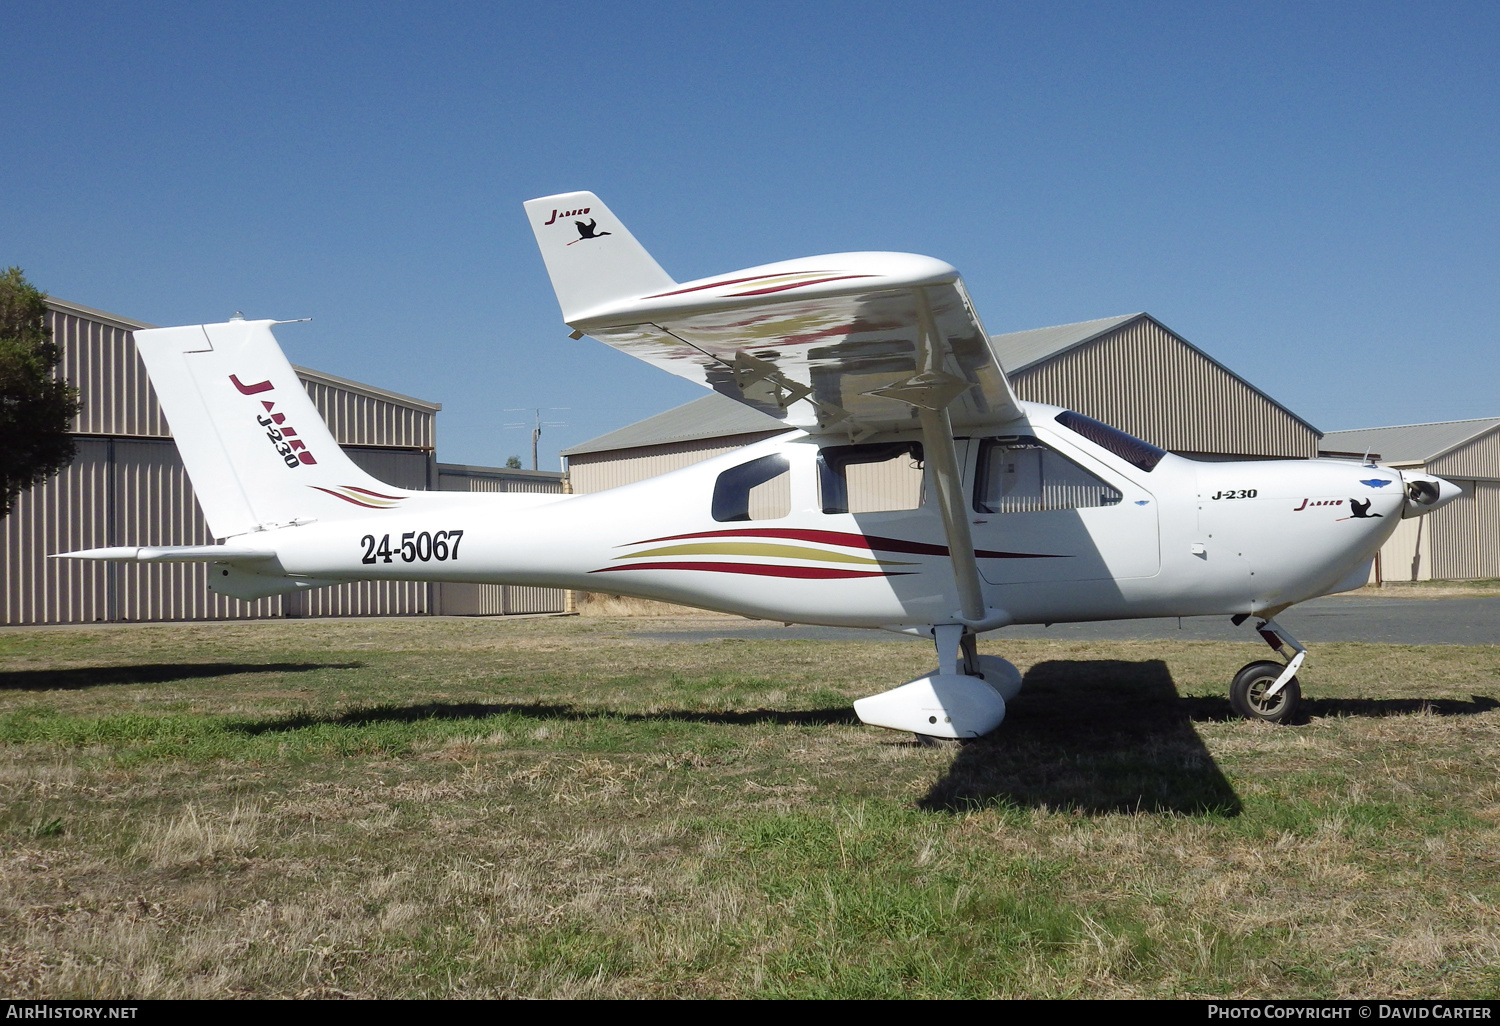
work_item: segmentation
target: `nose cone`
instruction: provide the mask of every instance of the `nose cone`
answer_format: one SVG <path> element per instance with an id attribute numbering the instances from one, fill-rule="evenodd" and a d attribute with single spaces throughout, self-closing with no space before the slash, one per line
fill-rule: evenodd
<path id="1" fill-rule="evenodd" d="M 1403 519 L 1427 514 L 1451 502 L 1462 494 L 1463 490 L 1452 482 L 1437 476 L 1413 471 L 1401 471 L 1406 497 L 1406 503 L 1403 513 Z"/>

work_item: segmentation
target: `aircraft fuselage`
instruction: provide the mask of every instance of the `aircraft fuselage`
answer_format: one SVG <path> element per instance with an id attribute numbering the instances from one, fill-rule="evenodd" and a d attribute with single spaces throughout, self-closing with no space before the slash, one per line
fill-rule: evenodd
<path id="1" fill-rule="evenodd" d="M 796 431 L 664 475 L 597 494 L 566 496 L 412 492 L 381 512 L 260 532 L 242 540 L 276 551 L 276 572 L 317 580 L 399 579 L 516 584 L 606 592 L 694 605 L 765 619 L 862 627 L 918 627 L 955 619 L 953 569 L 929 479 L 916 509 L 826 513 L 819 467 L 820 450 L 849 441 Z M 1147 471 L 1056 423 L 1057 408 L 1027 403 L 1027 419 L 956 440 L 986 605 L 1004 611 L 1012 624 L 1245 613 L 1269 616 L 1293 603 L 1365 583 L 1370 561 L 1404 514 L 1402 474 L 1345 460 L 1194 461 L 1168 454 Z M 724 473 L 768 456 L 786 461 L 784 515 L 715 519 L 715 489 Z M 1017 437 L 1070 463 L 1074 478 L 1052 485 L 1027 485 L 1012 463 L 1000 468 L 1014 477 L 1013 494 L 986 508 L 976 490 L 995 464 L 995 448 Z M 1027 504 L 1013 496 L 1028 486 L 1045 499 Z"/>

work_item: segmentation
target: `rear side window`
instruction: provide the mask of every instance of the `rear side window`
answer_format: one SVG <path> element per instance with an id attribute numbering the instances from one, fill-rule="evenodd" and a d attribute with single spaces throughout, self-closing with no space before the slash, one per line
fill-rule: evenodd
<path id="1" fill-rule="evenodd" d="M 721 473 L 716 481 L 712 501 L 712 518 L 721 522 L 782 519 L 790 514 L 791 500 L 789 462 L 783 455 L 773 454 L 741 465 Z"/>
<path id="2" fill-rule="evenodd" d="M 1017 437 L 984 439 L 979 456 L 974 510 L 984 513 L 1038 512 L 1115 505 L 1123 499 L 1120 491 L 1033 437 Z"/>
<path id="3" fill-rule="evenodd" d="M 819 456 L 819 483 L 822 512 L 827 513 L 861 513 L 915 509 L 921 506 L 923 482 L 923 450 L 918 441 L 823 447 Z"/>
<path id="4" fill-rule="evenodd" d="M 1055 418 L 1057 422 L 1140 469 L 1147 472 L 1152 471 L 1166 454 L 1166 451 L 1097 420 L 1072 411 L 1064 411 Z"/>

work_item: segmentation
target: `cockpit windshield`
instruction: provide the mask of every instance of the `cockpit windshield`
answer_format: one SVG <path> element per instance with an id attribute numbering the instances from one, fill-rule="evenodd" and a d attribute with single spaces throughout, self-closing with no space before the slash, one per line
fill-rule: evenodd
<path id="1" fill-rule="evenodd" d="M 1167 453 L 1162 449 L 1090 417 L 1071 411 L 1064 411 L 1055 418 L 1058 423 L 1110 452 L 1143 471 L 1151 472 Z"/>

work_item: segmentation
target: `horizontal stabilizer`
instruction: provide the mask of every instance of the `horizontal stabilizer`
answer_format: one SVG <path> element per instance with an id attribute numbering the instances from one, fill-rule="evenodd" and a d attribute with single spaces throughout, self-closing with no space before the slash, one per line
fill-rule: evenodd
<path id="1" fill-rule="evenodd" d="M 125 546 L 105 547 L 55 554 L 50 558 L 64 558 L 152 563 L 209 561 L 216 562 L 268 560 L 275 558 L 275 553 L 241 546 L 221 545 L 149 547 Z"/>

